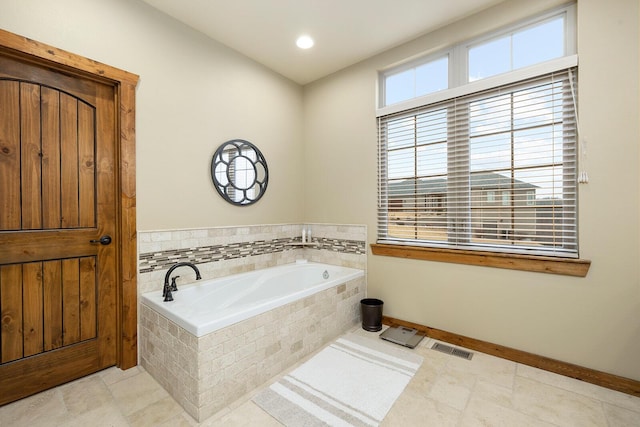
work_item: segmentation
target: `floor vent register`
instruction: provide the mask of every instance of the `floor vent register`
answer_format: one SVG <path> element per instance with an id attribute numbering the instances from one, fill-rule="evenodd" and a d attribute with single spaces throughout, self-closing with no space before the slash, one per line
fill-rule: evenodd
<path id="1" fill-rule="evenodd" d="M 471 360 L 473 356 L 473 353 L 459 348 L 457 348 L 440 343 L 434 343 L 431 348 L 434 350 L 469 360 Z"/>

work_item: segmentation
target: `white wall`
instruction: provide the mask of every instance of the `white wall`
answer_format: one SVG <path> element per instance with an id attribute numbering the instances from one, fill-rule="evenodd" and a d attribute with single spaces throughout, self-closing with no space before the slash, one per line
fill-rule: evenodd
<path id="1" fill-rule="evenodd" d="M 588 142 L 588 168 L 590 183 L 580 187 L 580 256 L 593 262 L 587 278 L 580 278 L 368 255 L 368 295 L 383 299 L 387 315 L 634 379 L 640 380 L 640 285 L 639 143 L 638 34 L 639 13 L 637 0 L 578 0 L 579 110 L 582 135 Z M 363 62 L 305 87 L 304 96 L 305 118 L 304 134 L 307 169 L 305 192 L 305 220 L 313 222 L 355 222 L 368 224 L 370 242 L 376 241 L 376 148 L 375 95 L 377 71 L 406 58 L 438 49 L 565 2 L 552 0 L 539 1 L 511 0 Z"/>
<path id="2" fill-rule="evenodd" d="M 0 0 L 0 28 L 140 75 L 137 91 L 137 195 L 138 229 L 143 230 L 170 229 L 230 225 L 300 222 L 302 218 L 303 171 L 301 164 L 302 89 L 296 84 L 216 42 L 209 39 L 137 0 Z M 252 207 L 235 207 L 225 202 L 215 191 L 209 174 L 211 157 L 220 144 L 231 138 L 247 139 L 257 145 L 266 158 L 270 172 L 269 186 L 266 195 Z"/>

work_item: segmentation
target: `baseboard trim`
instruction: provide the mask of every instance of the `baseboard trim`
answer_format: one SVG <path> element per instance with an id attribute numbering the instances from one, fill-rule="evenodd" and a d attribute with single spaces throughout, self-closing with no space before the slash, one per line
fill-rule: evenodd
<path id="1" fill-rule="evenodd" d="M 640 381 L 634 380 L 561 361 L 492 343 L 464 336 L 418 324 L 387 316 L 383 316 L 383 323 L 390 326 L 402 326 L 415 329 L 429 337 L 435 339 L 509 360 L 594 384 L 600 386 L 635 396 L 640 397 Z"/>

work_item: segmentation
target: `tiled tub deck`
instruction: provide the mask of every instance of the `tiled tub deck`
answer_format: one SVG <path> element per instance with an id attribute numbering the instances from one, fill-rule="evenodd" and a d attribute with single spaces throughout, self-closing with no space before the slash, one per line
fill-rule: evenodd
<path id="1" fill-rule="evenodd" d="M 360 300 L 365 297 L 366 275 L 285 305 L 201 337 L 197 337 L 143 304 L 140 305 L 140 350 L 142 366 L 198 421 L 204 420 L 351 328 L 358 323 L 360 316 Z"/>

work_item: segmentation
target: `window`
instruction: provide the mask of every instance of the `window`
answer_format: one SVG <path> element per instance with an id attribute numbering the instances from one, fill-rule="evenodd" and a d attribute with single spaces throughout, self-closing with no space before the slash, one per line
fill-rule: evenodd
<path id="1" fill-rule="evenodd" d="M 394 244 L 576 258 L 578 254 L 577 229 L 577 138 L 576 113 L 577 61 L 571 48 L 573 7 L 568 7 L 497 34 L 456 46 L 451 51 L 464 50 L 465 54 L 440 57 L 448 60 L 429 58 L 423 65 L 416 63 L 408 68 L 382 73 L 383 108 L 378 109 L 379 157 L 379 181 L 378 242 Z M 467 76 L 457 86 L 442 90 L 442 74 Z M 420 79 L 429 81 L 429 73 L 433 73 L 435 85 L 417 84 Z M 417 70 L 426 65 L 427 75 L 419 78 Z M 450 57 L 465 58 L 458 63 L 449 61 Z"/>
<path id="2" fill-rule="evenodd" d="M 448 55 L 446 55 L 411 68 L 399 71 L 395 71 L 387 76 L 385 80 L 385 103 L 388 105 L 449 88 L 448 68 Z"/>
<path id="3" fill-rule="evenodd" d="M 550 19 L 500 36 L 495 38 L 472 45 L 468 49 L 469 66 L 467 80 L 473 81 L 554 59 L 565 55 L 564 31 L 565 25 L 565 15 L 561 14 Z"/>

